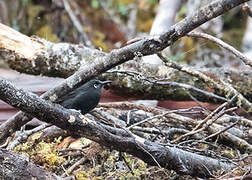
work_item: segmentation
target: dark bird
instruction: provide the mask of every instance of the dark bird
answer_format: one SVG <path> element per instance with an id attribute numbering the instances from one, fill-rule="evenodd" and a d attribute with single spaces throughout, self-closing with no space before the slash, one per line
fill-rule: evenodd
<path id="1" fill-rule="evenodd" d="M 78 88 L 74 90 L 68 94 L 59 99 L 56 103 L 60 104 L 64 107 L 68 109 L 74 109 L 81 112 L 82 114 L 86 114 L 87 113 L 96 107 L 100 100 L 101 95 L 103 86 L 106 84 L 112 82 L 110 81 L 90 80 L 90 81 L 86 83 Z"/>

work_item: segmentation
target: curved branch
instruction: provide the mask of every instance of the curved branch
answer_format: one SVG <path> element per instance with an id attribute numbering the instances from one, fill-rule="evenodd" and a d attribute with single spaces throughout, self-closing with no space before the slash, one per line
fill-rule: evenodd
<path id="1" fill-rule="evenodd" d="M 33 94 L 17 88 L 5 80 L 0 80 L 0 98 L 9 104 L 26 112 L 45 122 L 50 123 L 68 131 L 77 136 L 84 136 L 96 142 L 109 148 L 124 152 L 127 152 L 141 159 L 150 165 L 157 165 L 157 163 L 162 167 L 173 170 L 180 174 L 184 174 L 206 178 L 209 177 L 213 177 L 213 173 L 220 169 L 228 170 L 234 166 L 221 162 L 218 160 L 178 149 L 174 147 L 166 147 L 161 145 L 139 137 L 122 128 L 121 129 L 108 126 L 89 119 L 77 113 L 59 106 L 47 103 L 46 101 Z"/>
<path id="2" fill-rule="evenodd" d="M 24 37 L 16 32 L 15 34 L 18 38 L 13 37 L 12 33 L 6 34 L 7 27 L 0 25 L 0 46 L 2 53 L 12 68 L 25 73 L 66 77 L 70 75 L 82 65 L 82 72 L 79 74 L 87 78 L 77 81 L 76 84 L 81 81 L 85 82 L 92 77 L 102 73 L 109 69 L 132 59 L 137 56 L 144 56 L 153 54 L 158 52 L 169 46 L 178 39 L 184 36 L 191 31 L 202 24 L 212 19 L 249 0 L 217 0 L 200 9 L 190 16 L 185 18 L 176 24 L 172 26 L 164 33 L 160 35 L 152 36 L 148 37 L 122 48 L 112 51 L 108 54 L 102 53 L 98 51 L 90 52 L 91 50 L 80 45 L 71 45 L 64 43 L 57 43 L 59 44 L 50 43 L 44 40 L 40 40 L 33 38 Z M 89 65 L 92 65 L 92 74 L 87 76 L 90 71 Z M 28 52 L 29 56 L 22 49 L 27 49 L 34 53 Z M 8 47 L 2 45 L 7 43 L 10 43 Z M 16 44 L 15 48 L 13 48 L 11 43 Z M 35 47 L 36 51 L 33 51 L 33 46 Z M 11 41 L 6 43 L 6 39 Z"/>
<path id="3" fill-rule="evenodd" d="M 219 39 L 215 37 L 205 33 L 201 33 L 193 31 L 193 32 L 188 33 L 187 36 L 192 37 L 203 38 L 211 41 L 215 43 L 219 46 L 227 50 L 242 60 L 245 64 L 251 66 L 252 68 L 252 60 L 250 59 L 246 56 L 237 50 L 233 47 Z"/>
<path id="4" fill-rule="evenodd" d="M 173 26 L 164 33 L 160 35 L 146 38 L 129 45 L 120 49 L 114 50 L 108 54 L 98 51 L 92 51 L 91 49 L 78 45 L 74 45 L 63 43 L 56 44 L 41 40 L 25 37 L 21 34 L 17 32 L 13 32 L 20 38 L 16 39 L 11 34 L 7 34 L 1 29 L 6 29 L 6 26 L 0 25 L 0 55 L 4 56 L 8 61 L 11 67 L 19 71 L 34 74 L 57 76 L 66 77 L 72 74 L 81 66 L 81 68 L 73 75 L 67 79 L 58 86 L 42 95 L 42 98 L 53 101 L 69 92 L 74 88 L 118 65 L 130 60 L 137 56 L 143 56 L 152 54 L 162 50 L 170 45 L 178 39 L 197 27 L 204 23 L 249 0 L 217 0 L 202 8 L 197 11 L 192 15 L 187 17 Z M 0 140 L 7 136 L 8 136 L 10 128 L 5 127 L 12 127 L 21 126 L 32 119 L 27 117 L 22 118 L 25 113 L 19 113 L 9 121 L 0 126 Z M 24 44 L 26 49 L 32 50 L 33 46 L 38 47 L 36 50 L 26 54 L 22 49 Z M 10 42 L 6 45 L 6 37 Z M 29 43 L 22 44 L 24 41 Z M 16 46 L 12 47 L 13 42 Z M 17 120 L 21 123 L 16 123 Z"/>

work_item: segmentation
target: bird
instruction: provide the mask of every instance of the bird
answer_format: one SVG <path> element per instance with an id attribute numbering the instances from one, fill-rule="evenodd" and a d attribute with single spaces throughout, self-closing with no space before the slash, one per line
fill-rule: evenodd
<path id="1" fill-rule="evenodd" d="M 89 112 L 94 109 L 97 105 L 99 103 L 102 92 L 102 89 L 105 84 L 113 82 L 111 81 L 102 81 L 94 79 L 89 81 L 83 85 L 77 88 L 71 92 L 62 97 L 61 97 L 54 103 L 60 104 L 64 107 L 68 109 L 71 109 L 80 112 L 81 114 L 85 114 Z"/>

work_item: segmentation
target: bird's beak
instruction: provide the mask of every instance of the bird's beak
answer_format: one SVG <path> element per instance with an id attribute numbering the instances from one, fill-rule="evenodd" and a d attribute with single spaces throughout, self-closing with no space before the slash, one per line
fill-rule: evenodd
<path id="1" fill-rule="evenodd" d="M 104 85 L 112 82 L 113 81 L 102 81 L 102 85 Z"/>

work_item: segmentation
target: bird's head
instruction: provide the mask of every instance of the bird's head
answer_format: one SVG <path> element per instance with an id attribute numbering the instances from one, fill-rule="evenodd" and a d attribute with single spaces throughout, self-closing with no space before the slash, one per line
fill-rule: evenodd
<path id="1" fill-rule="evenodd" d="M 104 81 L 96 80 L 92 80 L 88 82 L 90 88 L 94 88 L 94 90 L 101 90 L 104 85 L 113 82 L 111 81 Z"/>

